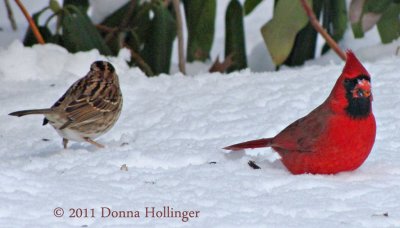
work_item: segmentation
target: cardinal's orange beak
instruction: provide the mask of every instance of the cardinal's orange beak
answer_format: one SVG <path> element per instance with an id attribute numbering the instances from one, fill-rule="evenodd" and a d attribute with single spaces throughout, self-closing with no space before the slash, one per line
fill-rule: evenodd
<path id="1" fill-rule="evenodd" d="M 371 95 L 371 86 L 369 81 L 364 79 L 360 80 L 359 80 L 357 84 L 353 90 L 352 93 L 353 93 L 353 97 L 357 98 L 366 97 L 370 97 Z"/>

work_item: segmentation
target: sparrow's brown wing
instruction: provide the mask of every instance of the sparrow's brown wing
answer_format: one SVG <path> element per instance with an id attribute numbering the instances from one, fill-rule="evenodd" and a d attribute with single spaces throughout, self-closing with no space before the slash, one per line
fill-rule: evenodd
<path id="1" fill-rule="evenodd" d="M 76 98 L 72 100 L 67 104 L 64 107 L 67 117 L 70 121 L 65 124 L 61 128 L 70 127 L 75 127 L 83 125 L 102 119 L 106 115 L 117 110 L 120 104 L 121 98 L 119 90 L 117 86 L 113 84 L 102 82 L 93 82 L 95 83 L 86 84 L 89 88 L 81 90 L 82 93 L 76 92 Z"/>

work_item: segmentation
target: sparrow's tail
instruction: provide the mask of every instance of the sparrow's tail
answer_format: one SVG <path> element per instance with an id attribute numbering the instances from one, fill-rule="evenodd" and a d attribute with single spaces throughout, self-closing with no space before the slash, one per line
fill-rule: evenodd
<path id="1" fill-rule="evenodd" d="M 8 114 L 12 116 L 16 116 L 20 117 L 25 115 L 36 114 L 46 114 L 51 112 L 51 109 L 36 109 L 32 110 L 26 110 L 18 111 L 10 113 Z"/>
<path id="2" fill-rule="evenodd" d="M 237 151 L 235 150 L 252 149 L 257 148 L 268 147 L 272 145 L 272 138 L 264 138 L 262 139 L 254 140 L 241 143 L 228 146 L 222 149 Z"/>

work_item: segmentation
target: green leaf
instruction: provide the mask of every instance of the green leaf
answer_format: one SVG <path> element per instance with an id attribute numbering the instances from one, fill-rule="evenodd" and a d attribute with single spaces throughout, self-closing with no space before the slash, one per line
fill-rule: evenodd
<path id="1" fill-rule="evenodd" d="M 396 39 L 400 36 L 400 22 L 399 18 L 400 12 L 400 4 L 398 4 L 392 3 L 387 9 L 377 24 L 377 27 L 383 44 L 384 43 L 389 43 Z"/>
<path id="2" fill-rule="evenodd" d="M 332 21 L 333 29 L 333 33 L 332 35 L 335 40 L 338 41 L 342 39 L 347 27 L 348 18 L 347 15 L 346 4 L 346 0 L 335 0 L 337 1 L 332 1 L 332 8 L 333 6 L 332 12 L 333 16 Z"/>
<path id="3" fill-rule="evenodd" d="M 26 33 L 25 37 L 23 41 L 24 46 L 33 46 L 33 45 L 38 43 L 38 42 L 35 36 L 30 28 L 29 28 Z M 53 36 L 50 30 L 45 26 L 38 26 L 38 29 L 43 38 L 46 43 L 52 42 L 52 38 Z"/>
<path id="4" fill-rule="evenodd" d="M 357 22 L 359 23 L 354 23 L 350 26 L 352 26 L 352 30 L 355 38 L 360 38 L 364 37 L 364 33 L 361 22 Z"/>
<path id="5" fill-rule="evenodd" d="M 349 18 L 352 28 L 353 33 L 355 37 L 356 38 L 360 38 L 364 36 L 364 33 L 362 27 L 361 21 L 364 7 L 365 1 L 366 0 L 351 0 L 350 6 L 349 9 Z"/>
<path id="6" fill-rule="evenodd" d="M 33 20 L 37 26 L 39 31 L 41 34 L 45 42 L 50 42 L 53 36 L 50 30 L 47 26 L 40 26 L 38 22 L 39 22 L 39 19 L 42 14 L 50 8 L 48 7 L 46 7 L 44 8 L 38 12 L 33 14 L 32 17 Z M 33 33 L 32 29 L 29 26 L 26 32 L 23 42 L 25 46 L 31 46 L 38 43 L 37 39 L 36 38 Z"/>
<path id="7" fill-rule="evenodd" d="M 364 12 L 370 12 L 374 13 L 381 14 L 388 9 L 388 8 L 393 0 L 367 0 L 365 1 Z"/>
<path id="8" fill-rule="evenodd" d="M 49 5 L 50 9 L 55 13 L 57 14 L 61 9 L 61 7 L 58 1 L 56 0 L 50 0 Z"/>
<path id="9" fill-rule="evenodd" d="M 316 45 L 317 37 L 317 32 L 311 24 L 312 23 L 308 23 L 305 27 L 300 30 L 296 36 L 294 45 L 288 57 L 285 61 L 284 64 L 291 66 L 296 66 L 304 64 L 306 60 L 314 58 L 315 54 Z M 323 1 L 313 1 L 313 11 L 318 19 L 321 13 Z"/>
<path id="10" fill-rule="evenodd" d="M 122 6 L 104 19 L 100 24 L 110 27 L 116 27 L 120 26 L 120 25 L 124 19 L 128 10 L 130 6 L 131 2 L 128 2 Z M 142 6 L 137 3 L 140 1 L 135 1 L 135 5 L 134 10 L 130 18 L 127 18 L 127 19 L 129 23 L 128 24 L 130 25 L 136 21 L 131 19 L 137 14 L 137 13 L 140 9 Z"/>
<path id="11" fill-rule="evenodd" d="M 261 28 L 261 32 L 263 37 L 271 56 L 273 61 L 276 65 L 280 65 L 286 60 L 290 53 L 294 45 L 295 40 L 296 36 L 300 30 L 306 26 L 308 22 L 308 18 L 301 5 L 300 1 L 286 0 L 279 0 L 276 5 L 274 10 L 274 14 L 273 18 L 269 21 Z M 309 5 L 312 5 L 312 1 L 308 0 Z"/>
<path id="12" fill-rule="evenodd" d="M 153 4 L 148 2 L 144 2 L 141 4 L 137 3 L 140 1 L 135 1 L 135 5 L 132 14 L 129 18 L 125 17 L 128 12 L 131 2 L 129 2 L 118 9 L 111 14 L 102 21 L 101 24 L 110 28 L 118 28 L 122 25 L 124 20 L 127 22 L 126 27 L 119 31 L 120 32 L 115 32 L 113 37 L 107 39 L 107 44 L 110 48 L 113 53 L 116 54 L 118 53 L 121 47 L 121 41 L 123 41 L 132 49 L 139 54 L 143 48 L 144 41 L 147 39 L 150 27 L 150 11 Z M 108 37 L 109 32 L 102 32 L 102 37 Z"/>
<path id="13" fill-rule="evenodd" d="M 364 32 L 368 31 L 370 29 L 379 21 L 382 14 L 387 10 L 388 10 L 393 0 L 352 0 L 350 5 L 349 14 L 350 20 L 352 27 L 353 33 L 356 38 L 360 38 L 364 36 Z"/>
<path id="14" fill-rule="evenodd" d="M 263 0 L 245 0 L 244 5 L 244 12 L 246 16 L 252 12 L 262 1 Z"/>
<path id="15" fill-rule="evenodd" d="M 229 55 L 232 55 L 233 64 L 227 69 L 227 73 L 237 70 L 243 69 L 247 67 L 246 50 L 245 45 L 245 41 L 243 21 L 243 8 L 238 0 L 231 0 L 227 8 L 225 22 L 225 31 L 226 29 L 225 38 L 225 58 L 228 58 Z"/>
<path id="16" fill-rule="evenodd" d="M 211 49 L 214 35 L 215 24 L 216 10 L 216 0 L 183 0 L 184 8 L 186 17 L 188 33 L 187 55 L 187 59 L 190 63 L 195 60 L 205 61 L 205 60 L 209 59 Z"/>
<path id="17" fill-rule="evenodd" d="M 108 55 L 112 54 L 110 50 L 87 15 L 82 13 L 82 11 L 73 5 L 69 5 L 64 8 L 63 13 L 61 18 L 62 32 L 62 38 L 64 46 L 68 51 L 72 52 L 85 51 L 93 49 L 98 49 L 101 54 Z"/>
<path id="18" fill-rule="evenodd" d="M 163 73 L 169 73 L 173 42 L 176 35 L 176 24 L 174 18 L 168 9 L 164 7 L 162 3 L 157 3 L 159 4 L 154 4 L 152 9 L 154 14 L 148 34 L 148 38 L 145 42 L 141 55 L 147 64 L 151 67 L 153 72 L 157 75 Z"/>
<path id="19" fill-rule="evenodd" d="M 131 26 L 131 30 L 129 32 L 127 36 L 127 44 L 139 53 L 143 48 L 144 44 L 147 39 L 149 39 L 149 35 L 151 27 L 152 20 L 151 19 L 151 15 L 152 4 L 148 3 L 149 2 L 145 2 L 141 5 L 137 7 L 138 11 L 133 14 L 135 14 L 130 26 Z"/>
<path id="20" fill-rule="evenodd" d="M 347 28 L 347 24 L 348 20 L 347 17 L 346 4 L 346 0 L 337 0 L 333 1 L 329 1 L 329 5 L 330 7 L 325 6 L 324 5 L 325 13 L 329 15 L 327 27 L 324 26 L 335 41 L 339 41 L 342 39 L 345 32 Z M 325 44 L 322 50 L 322 54 L 329 50 L 330 49 L 329 45 Z M 327 29 L 330 28 L 332 29 Z"/>
<path id="21" fill-rule="evenodd" d="M 76 7 L 80 10 L 81 10 L 82 13 L 86 14 L 87 11 L 89 7 L 89 0 L 64 0 L 63 3 L 64 8 L 69 5 L 72 5 Z"/>

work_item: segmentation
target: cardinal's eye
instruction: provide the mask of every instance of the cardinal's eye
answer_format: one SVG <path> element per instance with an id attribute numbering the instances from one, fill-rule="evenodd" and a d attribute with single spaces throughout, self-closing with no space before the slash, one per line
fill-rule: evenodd
<path id="1" fill-rule="evenodd" d="M 358 97 L 363 97 L 364 95 L 363 91 L 360 89 L 358 89 L 357 92 Z"/>

